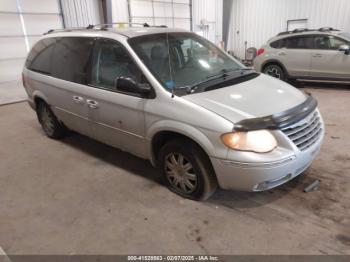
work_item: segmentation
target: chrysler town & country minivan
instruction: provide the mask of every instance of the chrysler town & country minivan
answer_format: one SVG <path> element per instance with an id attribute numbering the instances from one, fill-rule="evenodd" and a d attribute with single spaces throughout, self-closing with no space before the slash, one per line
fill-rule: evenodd
<path id="1" fill-rule="evenodd" d="M 23 72 L 23 83 L 29 98 L 29 104 L 36 112 L 40 123 L 48 138 L 60 139 L 69 129 L 145 159 L 149 159 L 152 165 L 161 169 L 167 186 L 174 192 L 184 197 L 197 200 L 207 199 L 219 185 L 223 189 L 251 191 L 264 191 L 285 183 L 302 173 L 311 163 L 320 149 L 324 134 L 324 124 L 315 99 L 286 83 L 248 68 L 205 39 L 193 33 L 182 30 L 151 27 L 135 27 L 116 29 L 105 27 L 50 32 L 34 45 L 28 56 Z"/>

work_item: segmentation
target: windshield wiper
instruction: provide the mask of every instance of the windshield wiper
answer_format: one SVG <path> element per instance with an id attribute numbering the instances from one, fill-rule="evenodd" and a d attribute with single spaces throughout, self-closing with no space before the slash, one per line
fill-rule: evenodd
<path id="1" fill-rule="evenodd" d="M 222 69 L 218 72 L 217 73 L 206 77 L 206 80 L 209 80 L 219 78 L 226 77 L 230 75 L 228 73 L 232 72 L 236 72 L 241 69 L 224 69 L 226 68 Z"/>
<path id="2" fill-rule="evenodd" d="M 242 72 L 253 70 L 253 69 L 248 68 L 244 68 L 226 69 L 224 68 L 217 73 L 206 77 L 206 79 L 198 82 L 190 86 L 186 86 L 185 88 L 187 89 L 187 93 L 191 94 L 192 93 L 198 88 L 198 86 L 204 83 L 214 80 L 222 78 L 224 78 L 232 76 L 232 75 L 228 73 L 235 72 L 241 72 L 242 75 L 244 73 Z"/>

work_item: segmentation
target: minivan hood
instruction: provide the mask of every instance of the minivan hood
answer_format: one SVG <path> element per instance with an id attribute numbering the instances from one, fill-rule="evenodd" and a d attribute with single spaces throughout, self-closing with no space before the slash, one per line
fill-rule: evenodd
<path id="1" fill-rule="evenodd" d="M 261 74 L 259 76 L 251 80 L 230 86 L 210 91 L 184 96 L 182 98 L 192 102 L 218 114 L 219 115 L 234 123 L 244 119 L 268 116 L 282 112 L 298 105 L 306 100 L 306 95 L 292 86 L 284 82 L 269 76 Z"/>

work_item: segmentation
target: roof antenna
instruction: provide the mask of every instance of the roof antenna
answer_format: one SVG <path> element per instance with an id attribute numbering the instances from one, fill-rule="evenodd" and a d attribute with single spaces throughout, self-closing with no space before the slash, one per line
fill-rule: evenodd
<path id="1" fill-rule="evenodd" d="M 172 69 L 170 57 L 170 50 L 169 37 L 169 33 L 166 33 L 167 49 L 168 53 L 169 69 L 170 77 L 170 81 L 169 85 L 171 85 L 172 92 L 171 93 L 171 98 L 174 98 L 175 94 L 174 93 L 174 85 L 172 73 Z"/>

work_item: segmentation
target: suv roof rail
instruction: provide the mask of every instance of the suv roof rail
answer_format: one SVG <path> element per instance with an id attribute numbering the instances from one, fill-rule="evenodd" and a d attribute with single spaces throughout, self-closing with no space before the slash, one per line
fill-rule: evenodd
<path id="1" fill-rule="evenodd" d="M 299 28 L 295 29 L 291 31 L 280 32 L 278 35 L 278 36 L 283 35 L 291 34 L 296 33 L 306 32 L 309 31 L 313 31 L 312 29 L 302 28 Z"/>
<path id="2" fill-rule="evenodd" d="M 318 31 L 324 32 L 331 31 L 340 31 L 340 30 L 332 28 L 333 27 L 321 27 L 323 28 L 319 28 Z"/>
<path id="3" fill-rule="evenodd" d="M 123 22 L 114 22 L 112 23 L 108 23 L 92 25 L 87 26 L 86 29 L 99 29 L 104 30 L 111 26 L 116 25 L 139 25 L 145 27 L 158 27 L 167 28 L 167 26 L 166 25 L 152 26 L 147 23 L 141 23 Z"/>
<path id="4" fill-rule="evenodd" d="M 299 29 L 295 29 L 291 32 L 294 33 L 298 33 L 302 32 L 311 31 L 310 29 L 304 28 L 297 28 Z"/>
<path id="5" fill-rule="evenodd" d="M 295 29 L 291 31 L 287 31 L 278 33 L 277 36 L 290 34 L 297 33 L 313 31 L 327 32 L 332 31 L 340 31 L 340 30 L 332 28 L 333 27 L 321 27 L 323 28 L 315 29 L 299 28 Z"/>

